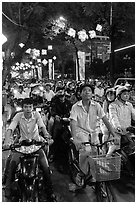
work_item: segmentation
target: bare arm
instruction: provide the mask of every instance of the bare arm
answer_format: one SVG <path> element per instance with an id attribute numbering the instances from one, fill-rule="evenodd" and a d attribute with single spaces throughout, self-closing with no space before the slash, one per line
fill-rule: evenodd
<path id="1" fill-rule="evenodd" d="M 6 133 L 4 142 L 4 146 L 6 146 L 10 145 L 10 139 L 12 135 L 12 130 L 10 129 L 8 129 Z"/>
<path id="2" fill-rule="evenodd" d="M 43 132 L 44 138 L 45 138 L 49 137 L 49 134 L 45 126 L 44 126 L 39 129 Z"/>
<path id="3" fill-rule="evenodd" d="M 40 113 L 36 112 L 37 118 L 37 123 L 39 127 L 39 130 L 43 132 L 44 138 L 50 137 L 49 136 L 49 134 L 47 130 L 45 125 L 44 124 L 42 119 Z"/>
<path id="4" fill-rule="evenodd" d="M 77 128 L 76 123 L 78 123 L 74 120 L 71 120 L 70 124 L 71 132 L 72 137 L 75 138 L 76 134 L 76 130 Z"/>
<path id="5" fill-rule="evenodd" d="M 113 128 L 112 127 L 108 120 L 106 116 L 105 115 L 102 119 L 107 128 L 111 134 L 115 137 L 116 135 Z"/>

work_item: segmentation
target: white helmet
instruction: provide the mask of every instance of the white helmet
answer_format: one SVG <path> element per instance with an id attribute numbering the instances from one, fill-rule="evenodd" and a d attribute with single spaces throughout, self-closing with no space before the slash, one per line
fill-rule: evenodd
<path id="1" fill-rule="evenodd" d="M 37 89 L 36 91 L 36 89 L 31 92 L 33 95 L 39 95 L 40 94 L 40 90 Z"/>
<path id="2" fill-rule="evenodd" d="M 108 88 L 106 91 L 106 95 L 110 92 L 116 93 L 116 92 L 115 88 Z"/>
<path id="3" fill-rule="evenodd" d="M 116 96 L 120 95 L 121 93 L 125 91 L 129 91 L 129 89 L 125 86 L 119 86 L 116 90 Z"/>

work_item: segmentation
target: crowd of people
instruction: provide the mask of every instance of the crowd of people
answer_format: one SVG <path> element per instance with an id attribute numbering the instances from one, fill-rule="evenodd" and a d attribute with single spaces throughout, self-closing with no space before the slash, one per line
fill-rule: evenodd
<path id="1" fill-rule="evenodd" d="M 63 171 L 63 163 L 66 158 L 62 156 L 65 151 L 61 148 L 63 144 L 59 137 L 61 133 L 61 118 L 68 118 L 70 122 L 70 133 L 69 137 L 73 137 L 76 148 L 80 153 L 79 166 L 84 175 L 79 175 L 80 179 L 87 174 L 89 164 L 87 155 L 94 154 L 93 150 L 90 148 L 85 150 L 85 147 L 83 147 L 82 142 L 88 142 L 97 143 L 99 142 L 98 133 L 103 133 L 103 141 L 113 137 L 114 141 L 109 144 L 107 156 L 111 155 L 113 151 L 120 147 L 121 139 L 120 134 L 124 134 L 129 126 L 130 127 L 135 119 L 135 111 L 133 105 L 129 101 L 132 96 L 131 93 L 134 87 L 127 83 L 115 87 L 109 82 L 98 80 L 92 80 L 84 82 L 68 81 L 69 82 L 60 81 L 53 83 L 49 82 L 43 83 L 35 83 L 24 85 L 13 84 L 12 86 L 5 86 L 3 90 L 3 112 L 3 127 L 13 114 L 12 121 L 7 129 L 3 139 L 3 142 L 5 146 L 9 145 L 11 136 L 14 132 L 15 128 L 19 123 L 20 129 L 20 140 L 27 139 L 39 139 L 39 131 L 41 130 L 44 138 L 51 137 L 54 139 L 54 144 L 51 149 L 49 161 L 56 160 L 57 162 L 59 170 Z M 44 175 L 48 182 L 49 201 L 54 201 L 55 197 L 53 191 L 48 162 L 44 152 L 41 150 L 39 154 L 41 164 L 45 173 Z M 9 165 L 10 172 L 6 179 L 7 193 L 6 197 L 10 196 L 10 187 L 14 177 L 16 166 L 19 161 L 19 155 L 13 155 Z M 46 124 L 44 124 L 40 113 L 36 111 L 35 107 L 39 106 L 41 104 L 46 104 L 48 101 L 50 104 Z M 22 111 L 15 114 L 16 110 L 14 101 L 22 99 Z M 91 175 L 95 173 L 91 171 Z"/>

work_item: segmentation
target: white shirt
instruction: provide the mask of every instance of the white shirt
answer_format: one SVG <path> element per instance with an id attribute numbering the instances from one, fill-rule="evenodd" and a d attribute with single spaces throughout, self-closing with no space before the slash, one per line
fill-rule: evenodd
<path id="1" fill-rule="evenodd" d="M 32 116 L 29 120 L 25 118 L 24 113 L 22 112 L 17 113 L 13 119 L 9 127 L 8 128 L 9 130 L 10 128 L 13 132 L 17 126 L 18 125 L 19 125 L 20 133 L 20 137 L 21 135 L 20 141 L 27 139 L 34 139 L 39 141 L 41 137 L 39 135 L 38 127 L 40 128 L 45 126 L 39 113 L 40 112 L 35 111 L 33 113 L 32 111 Z"/>
<path id="2" fill-rule="evenodd" d="M 24 90 L 26 94 L 27 98 L 29 98 L 31 90 L 31 88 L 25 88 Z"/>
<path id="3" fill-rule="evenodd" d="M 19 98 L 23 99 L 28 97 L 28 94 L 27 93 L 23 91 L 22 93 L 18 92 L 15 93 L 14 98 L 21 99 Z"/>
<path id="4" fill-rule="evenodd" d="M 52 101 L 50 100 L 54 97 L 52 96 L 55 96 L 55 94 L 51 89 L 49 92 L 45 91 L 43 95 L 46 100 L 47 98 L 47 101 Z"/>
<path id="5" fill-rule="evenodd" d="M 114 127 L 115 128 L 119 127 L 123 128 L 127 128 L 127 127 L 131 126 L 131 119 L 135 120 L 135 109 L 134 109 L 132 104 L 128 102 L 127 102 L 124 104 L 118 100 L 115 101 L 109 105 L 109 118 L 111 123 Z"/>
<path id="6" fill-rule="evenodd" d="M 98 118 L 102 119 L 105 115 L 105 114 L 99 103 L 96 102 L 91 100 L 91 103 L 89 108 L 89 112 L 86 111 L 82 103 L 82 99 L 81 101 L 79 101 L 73 105 L 71 110 L 70 117 L 71 120 L 75 120 L 77 123 L 77 128 L 76 133 L 77 131 L 77 136 L 75 137 L 79 137 L 79 141 L 80 140 L 83 142 L 85 142 L 89 140 L 89 134 L 91 134 L 91 142 L 95 142 L 98 141 L 98 136 L 96 131 L 98 127 Z"/>
<path id="7" fill-rule="evenodd" d="M 104 94 L 104 89 L 102 88 L 95 87 L 94 94 L 100 96 L 101 98 Z"/>

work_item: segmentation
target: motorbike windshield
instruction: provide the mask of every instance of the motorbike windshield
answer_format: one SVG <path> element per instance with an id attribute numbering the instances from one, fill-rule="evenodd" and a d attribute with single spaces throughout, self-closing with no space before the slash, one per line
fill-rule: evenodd
<path id="1" fill-rule="evenodd" d="M 24 154 L 30 154 L 37 151 L 41 148 L 41 144 L 40 146 L 33 145 L 29 145 L 31 146 L 21 146 L 20 148 L 16 148 L 16 151 L 20 152 Z"/>

